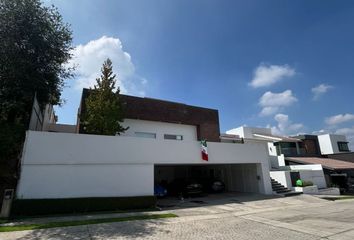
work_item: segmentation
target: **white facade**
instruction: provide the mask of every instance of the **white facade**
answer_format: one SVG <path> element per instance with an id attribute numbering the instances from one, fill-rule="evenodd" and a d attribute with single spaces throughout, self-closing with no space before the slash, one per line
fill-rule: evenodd
<path id="1" fill-rule="evenodd" d="M 290 172 L 293 171 L 299 172 L 300 178 L 301 180 L 306 181 L 310 181 L 320 189 L 327 188 L 327 186 L 324 175 L 322 166 L 319 164 L 311 164 L 307 165 L 295 165 L 287 166 L 288 170 L 272 171 L 270 171 L 270 176 L 277 181 L 287 188 L 292 189 L 291 174 Z"/>
<path id="2" fill-rule="evenodd" d="M 296 165 L 286 166 L 285 162 L 285 158 L 284 154 L 279 154 L 275 145 L 274 146 L 274 142 L 278 141 L 282 141 L 282 138 L 285 138 L 284 141 L 290 140 L 292 141 L 297 140 L 285 137 L 277 136 L 273 136 L 270 128 L 241 127 L 230 130 L 226 132 L 232 134 L 236 134 L 244 138 L 248 139 L 252 139 L 260 141 L 261 137 L 263 140 L 261 141 L 267 142 L 267 147 L 269 156 L 270 176 L 284 186 L 290 188 L 288 189 L 293 189 L 291 181 L 291 176 L 290 172 L 293 171 L 299 172 L 300 178 L 303 180 L 312 182 L 320 188 L 326 188 L 327 186 L 324 175 L 323 171 L 322 166 L 318 164 L 314 165 Z M 344 139 L 341 138 L 334 138 L 339 141 Z"/>
<path id="3" fill-rule="evenodd" d="M 262 134 L 271 135 L 271 129 L 269 128 L 259 128 L 247 127 L 244 126 L 240 127 L 226 131 L 227 134 L 232 134 L 237 135 L 242 138 L 251 139 L 255 138 L 253 134 Z"/>
<path id="4" fill-rule="evenodd" d="M 245 138 L 247 142 L 254 140 L 255 141 L 262 141 L 266 143 L 267 145 L 267 151 L 269 155 L 269 164 L 272 170 L 273 169 L 277 169 L 281 167 L 285 166 L 285 159 L 283 154 L 279 155 L 272 139 L 270 138 L 266 139 L 262 139 L 256 136 L 259 135 L 263 135 L 270 136 L 272 135 L 271 130 L 270 128 L 266 128 L 248 127 L 243 126 L 237 128 L 226 131 L 227 134 L 232 134 L 237 135 L 242 138 Z"/>
<path id="5" fill-rule="evenodd" d="M 17 198 L 22 199 L 56 198 L 95 197 L 144 196 L 153 195 L 154 181 L 154 166 L 159 165 L 193 164 L 204 166 L 219 164 L 229 164 L 238 171 L 237 164 L 254 164 L 254 174 L 249 175 L 247 166 L 240 174 L 245 176 L 243 189 L 247 189 L 247 184 L 258 185 L 254 188 L 261 193 L 268 194 L 272 193 L 269 174 L 268 158 L 265 144 L 258 142 L 243 144 L 208 142 L 209 162 L 201 160 L 200 142 L 193 140 L 167 140 L 159 138 L 154 139 L 125 136 L 104 136 L 79 134 L 41 132 L 27 131 L 26 139 L 22 158 L 21 175 L 17 190 Z M 238 182 L 236 174 L 232 173 L 235 179 L 231 181 Z M 246 181 L 250 175 L 253 181 Z"/>
<path id="6" fill-rule="evenodd" d="M 322 135 L 319 135 L 318 138 L 319 143 L 321 152 L 322 155 L 332 154 L 341 153 L 341 151 L 339 151 L 338 144 L 338 142 L 347 142 L 346 136 L 342 135 L 326 134 Z"/>
<path id="7" fill-rule="evenodd" d="M 156 134 L 156 139 L 161 140 L 159 139 L 164 139 L 164 134 L 174 135 L 178 135 L 183 136 L 183 141 L 197 141 L 197 135 L 196 126 L 192 125 L 178 124 L 162 122 L 152 121 L 141 120 L 129 119 L 125 119 L 121 126 L 130 128 L 126 132 L 121 134 L 121 136 L 133 136 L 133 137 L 137 136 L 137 133 L 145 133 Z"/>

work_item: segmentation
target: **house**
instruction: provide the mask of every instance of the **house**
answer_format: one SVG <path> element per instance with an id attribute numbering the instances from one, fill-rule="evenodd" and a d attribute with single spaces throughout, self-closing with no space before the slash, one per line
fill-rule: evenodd
<path id="1" fill-rule="evenodd" d="M 345 136 L 343 135 L 328 134 L 318 135 L 318 140 L 320 147 L 322 156 L 323 155 L 336 154 L 346 152 L 350 152 L 348 145 L 348 142 Z"/>
<path id="2" fill-rule="evenodd" d="M 236 136 L 227 136 L 220 134 L 218 110 L 184 104 L 149 98 L 121 95 L 126 107 L 126 116 L 123 125 L 129 128 L 125 133 L 117 136 L 106 136 L 86 134 L 85 129 L 80 124 L 80 117 L 85 110 L 85 102 L 90 90 L 84 89 L 78 115 L 78 124 L 74 126 L 50 127 L 50 131 L 28 131 L 26 137 L 21 163 L 21 172 L 16 194 L 15 211 L 23 213 L 30 209 L 43 209 L 43 204 L 52 211 L 56 212 L 59 206 L 64 207 L 60 212 L 77 211 L 81 209 L 102 210 L 102 206 L 108 206 L 103 209 L 112 209 L 121 208 L 122 204 L 128 207 L 146 207 L 154 203 L 154 186 L 162 181 L 171 182 L 178 178 L 190 179 L 200 177 L 218 178 L 226 184 L 226 191 L 235 192 L 250 192 L 266 194 L 272 194 L 269 170 L 267 143 L 258 141 L 244 142 Z M 207 140 L 208 161 L 202 160 L 200 140 Z M 91 201 L 100 201 L 99 206 Z M 73 134 L 72 129 L 77 129 Z"/>
<path id="3" fill-rule="evenodd" d="M 267 128 L 247 127 L 244 126 L 227 131 L 228 134 L 236 134 L 243 138 L 246 142 L 250 140 L 257 141 L 262 141 L 267 143 L 269 157 L 270 175 L 272 179 L 273 189 L 276 193 L 280 183 L 286 189 L 293 190 L 296 185 L 296 181 L 300 179 L 313 182 L 319 189 L 326 189 L 327 185 L 321 164 L 313 164 L 309 163 L 305 165 L 299 164 L 289 166 L 286 162 L 288 156 L 317 156 L 319 153 L 319 148 L 315 136 L 305 135 L 295 137 L 281 136 L 272 134 L 271 129 Z"/>

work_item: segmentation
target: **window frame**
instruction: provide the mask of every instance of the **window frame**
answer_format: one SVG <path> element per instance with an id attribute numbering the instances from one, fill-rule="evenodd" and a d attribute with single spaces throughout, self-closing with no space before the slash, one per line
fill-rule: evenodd
<path id="1" fill-rule="evenodd" d="M 157 134 L 156 133 L 148 132 L 136 131 L 135 133 L 134 131 L 134 136 L 137 137 L 142 138 L 155 139 L 157 138 Z"/>
<path id="2" fill-rule="evenodd" d="M 164 139 L 166 140 L 170 140 L 183 141 L 183 135 L 175 134 L 164 134 Z"/>
<path id="3" fill-rule="evenodd" d="M 348 152 L 350 151 L 348 146 L 348 142 L 339 141 L 337 142 L 338 150 L 341 152 Z"/>

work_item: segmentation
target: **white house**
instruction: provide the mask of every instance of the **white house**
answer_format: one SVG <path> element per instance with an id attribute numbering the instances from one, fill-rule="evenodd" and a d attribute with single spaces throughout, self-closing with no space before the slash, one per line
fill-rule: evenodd
<path id="1" fill-rule="evenodd" d="M 312 182 L 320 189 L 326 188 L 327 186 L 323 170 L 321 164 L 317 164 L 295 165 L 287 166 L 285 161 L 287 156 L 304 156 L 311 155 L 318 153 L 316 146 L 313 142 L 314 138 L 317 142 L 317 137 L 308 135 L 305 135 L 298 138 L 294 137 L 281 136 L 273 135 L 270 128 L 245 127 L 244 126 L 227 131 L 228 134 L 235 134 L 241 137 L 245 138 L 244 142 L 251 141 L 262 141 L 267 143 L 269 157 L 270 175 L 274 182 L 276 181 L 288 189 L 294 189 L 294 184 L 298 178 L 299 179 Z"/>
<path id="2" fill-rule="evenodd" d="M 226 191 L 252 192 L 266 194 L 272 194 L 269 171 L 269 166 L 267 146 L 265 142 L 220 141 L 218 110 L 190 106 L 183 104 L 147 98 L 142 98 L 122 95 L 122 100 L 126 102 L 126 118 L 123 125 L 130 128 L 121 136 L 107 136 L 86 134 L 82 126 L 78 125 L 76 133 L 72 133 L 73 127 L 51 128 L 51 131 L 28 131 L 26 137 L 21 163 L 21 172 L 16 195 L 18 200 L 33 199 L 50 199 L 124 197 L 154 196 L 154 185 L 162 181 L 170 182 L 177 178 L 194 178 L 200 176 L 212 177 L 220 179 L 226 184 Z M 207 140 L 208 161 L 202 160 L 200 140 Z M 79 116 L 85 108 L 82 99 Z M 83 99 L 87 96 L 89 90 L 84 90 Z"/>

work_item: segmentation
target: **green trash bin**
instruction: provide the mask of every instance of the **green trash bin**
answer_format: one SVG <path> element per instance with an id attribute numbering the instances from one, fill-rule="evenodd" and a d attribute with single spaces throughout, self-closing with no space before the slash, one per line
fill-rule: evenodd
<path id="1" fill-rule="evenodd" d="M 303 185 L 303 181 L 300 179 L 299 178 L 296 182 L 296 186 L 298 187 L 302 187 Z"/>

